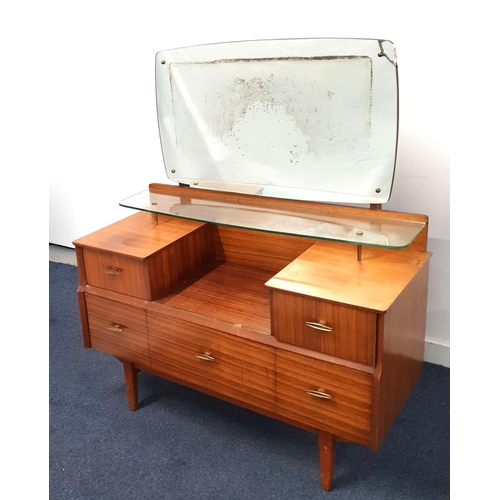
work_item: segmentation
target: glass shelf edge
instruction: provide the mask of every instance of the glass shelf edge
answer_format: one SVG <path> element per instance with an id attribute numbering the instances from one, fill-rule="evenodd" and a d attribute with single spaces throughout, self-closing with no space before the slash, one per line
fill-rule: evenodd
<path id="1" fill-rule="evenodd" d="M 363 215 L 343 214 L 333 215 L 296 210 L 289 207 L 273 207 L 265 204 L 265 199 L 259 198 L 251 203 L 242 202 L 239 195 L 235 194 L 234 199 L 215 200 L 205 198 L 189 188 L 181 188 L 186 190 L 183 196 L 157 193 L 146 190 L 118 202 L 122 207 L 156 214 L 207 223 L 277 234 L 282 234 L 357 245 L 396 249 L 403 249 L 408 247 L 426 226 L 425 222 L 400 219 L 381 218 L 370 214 Z M 334 211 L 336 206 L 328 205 Z"/>

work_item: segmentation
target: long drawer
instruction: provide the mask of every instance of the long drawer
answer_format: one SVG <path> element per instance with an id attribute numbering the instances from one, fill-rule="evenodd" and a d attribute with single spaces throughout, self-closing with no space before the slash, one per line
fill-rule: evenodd
<path id="1" fill-rule="evenodd" d="M 145 310 L 92 295 L 86 294 L 86 299 L 91 347 L 119 358 L 149 366 L 149 346 Z"/>
<path id="2" fill-rule="evenodd" d="M 147 312 L 151 357 L 151 369 L 207 389 L 237 400 L 244 401 L 264 409 L 274 410 L 274 386 L 275 382 L 274 365 L 274 350 L 268 346 L 179 320 L 174 319 L 155 313 Z"/>
<path id="3" fill-rule="evenodd" d="M 276 351 L 276 409 L 279 414 L 292 419 L 332 433 L 338 436 L 366 444 L 370 443 L 372 400 L 372 375 L 322 360 L 283 351 Z"/>
<path id="4" fill-rule="evenodd" d="M 375 364 L 376 313 L 344 306 L 330 302 L 309 297 L 273 290 L 272 295 L 272 308 L 271 315 L 272 333 L 278 340 L 295 345 L 370 366 Z"/>

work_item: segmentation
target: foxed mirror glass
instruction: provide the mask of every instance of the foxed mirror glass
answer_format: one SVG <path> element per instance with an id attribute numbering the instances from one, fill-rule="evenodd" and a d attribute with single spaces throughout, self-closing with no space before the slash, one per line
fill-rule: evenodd
<path id="1" fill-rule="evenodd" d="M 393 45 L 390 41 L 365 39 L 288 39 L 221 43 L 160 51 L 156 58 L 156 87 L 159 128 L 165 168 L 169 179 L 177 183 L 206 188 L 281 198 L 348 203 L 385 203 L 390 197 L 396 160 L 398 121 L 398 93 L 397 64 Z"/>

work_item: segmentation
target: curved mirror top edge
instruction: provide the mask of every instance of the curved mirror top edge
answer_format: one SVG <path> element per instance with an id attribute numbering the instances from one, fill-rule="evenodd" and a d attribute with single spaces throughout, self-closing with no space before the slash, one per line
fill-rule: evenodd
<path id="1" fill-rule="evenodd" d="M 255 195 L 291 197 L 310 192 L 310 201 L 317 201 L 317 192 L 330 193 L 325 200 L 343 202 L 350 197 L 375 203 L 385 203 L 390 197 L 393 182 L 397 148 L 398 104 L 397 62 L 393 44 L 389 40 L 318 38 L 225 42 L 180 48 L 158 52 L 156 62 L 156 84 L 159 127 L 164 163 L 168 178 L 174 183 L 209 183 L 223 190 L 229 183 L 231 190 L 246 189 L 248 185 L 265 187 Z"/>

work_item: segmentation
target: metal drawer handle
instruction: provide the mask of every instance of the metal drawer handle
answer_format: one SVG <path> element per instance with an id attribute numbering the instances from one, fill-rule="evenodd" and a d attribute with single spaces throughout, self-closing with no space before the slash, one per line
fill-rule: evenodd
<path id="1" fill-rule="evenodd" d="M 107 327 L 107 329 L 113 332 L 119 333 L 123 331 L 123 327 L 117 324 L 114 324 L 114 325 Z"/>
<path id="2" fill-rule="evenodd" d="M 307 326 L 314 329 L 322 331 L 328 331 L 328 332 L 332 331 L 332 328 L 326 325 L 318 323 L 312 322 L 306 322 L 306 326 Z"/>
<path id="3" fill-rule="evenodd" d="M 194 355 L 199 359 L 206 361 L 211 361 L 211 362 L 215 361 L 215 358 L 206 353 L 198 353 Z"/>
<path id="4" fill-rule="evenodd" d="M 115 268 L 107 268 L 103 270 L 106 274 L 113 275 L 117 275 L 119 274 L 119 270 Z"/>
<path id="5" fill-rule="evenodd" d="M 307 390 L 306 393 L 314 397 L 325 399 L 331 399 L 332 397 L 331 395 L 322 391 L 316 390 Z"/>

